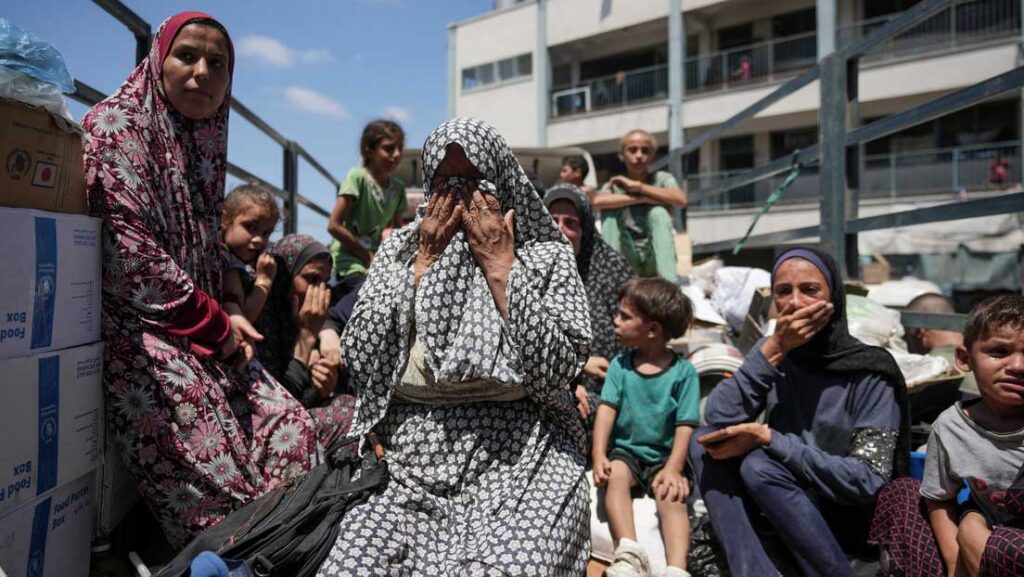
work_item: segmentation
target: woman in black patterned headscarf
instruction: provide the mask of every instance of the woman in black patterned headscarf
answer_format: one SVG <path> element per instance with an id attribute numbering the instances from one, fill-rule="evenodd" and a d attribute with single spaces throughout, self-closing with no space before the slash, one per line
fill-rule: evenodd
<path id="1" fill-rule="evenodd" d="M 277 262 L 277 270 L 266 306 L 255 324 L 265 339 L 257 344 L 257 356 L 266 369 L 305 407 L 323 406 L 333 394 L 339 378 L 340 355 L 321 354 L 317 339 L 329 309 L 330 293 L 325 284 L 331 272 L 331 257 L 327 248 L 310 236 L 302 234 L 289 234 L 273 245 L 269 252 Z"/>
<path id="2" fill-rule="evenodd" d="M 343 335 L 343 353 L 359 398 L 353 435 L 376 431 L 387 455 L 390 476 L 386 489 L 346 515 L 337 544 L 319 575 L 476 575 L 507 574 L 582 575 L 588 554 L 588 486 L 583 476 L 582 431 L 567 388 L 582 367 L 591 336 L 587 301 L 570 249 L 502 137 L 486 124 L 472 119 L 455 119 L 436 128 L 423 147 L 423 181 L 429 190 L 415 222 L 392 234 L 377 253 L 352 318 Z"/>
<path id="3" fill-rule="evenodd" d="M 591 422 L 600 398 L 600 393 L 610 360 L 623 349 L 615 335 L 613 321 L 618 309 L 618 291 L 620 286 L 635 275 L 627 260 L 607 244 L 596 230 L 596 222 L 593 205 L 584 191 L 572 184 L 560 183 L 548 190 L 544 197 L 544 204 L 574 249 L 577 267 L 589 301 L 593 339 L 590 353 L 575 391 L 577 407 L 582 418 Z"/>

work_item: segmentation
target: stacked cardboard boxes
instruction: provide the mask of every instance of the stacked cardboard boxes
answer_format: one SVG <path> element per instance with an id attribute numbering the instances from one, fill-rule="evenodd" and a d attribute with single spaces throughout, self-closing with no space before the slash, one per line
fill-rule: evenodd
<path id="1" fill-rule="evenodd" d="M 86 577 L 93 522 L 95 475 L 104 458 L 104 424 L 101 382 L 103 351 L 99 330 L 101 298 L 101 221 L 87 216 L 80 128 L 49 112 L 9 100 L 0 100 L 0 235 L 4 249 L 3 271 L 0 275 L 0 432 L 4 440 L 0 449 L 0 572 L 10 575 Z"/>

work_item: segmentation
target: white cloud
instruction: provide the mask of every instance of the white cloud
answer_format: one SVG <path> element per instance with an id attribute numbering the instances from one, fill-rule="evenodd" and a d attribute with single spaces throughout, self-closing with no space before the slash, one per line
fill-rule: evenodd
<path id="1" fill-rule="evenodd" d="M 305 64 L 318 64 L 331 63 L 335 61 L 335 58 L 329 50 L 325 49 L 312 49 L 299 53 L 299 60 Z"/>
<path id="2" fill-rule="evenodd" d="M 406 122 L 410 121 L 412 117 L 412 113 L 409 109 L 397 106 L 387 106 L 381 112 L 382 116 L 400 122 Z"/>
<path id="3" fill-rule="evenodd" d="M 289 103 L 302 110 L 310 113 L 340 118 L 347 118 L 349 114 L 346 108 L 340 103 L 326 95 L 311 89 L 297 86 L 290 86 L 285 89 L 285 96 Z"/>
<path id="4" fill-rule="evenodd" d="M 304 64 L 318 64 L 334 62 L 335 58 L 331 52 L 325 49 L 298 50 L 289 47 L 279 40 L 268 36 L 255 34 L 242 37 L 237 44 L 237 50 L 240 55 L 255 58 L 277 68 L 290 68 L 299 63 Z"/>

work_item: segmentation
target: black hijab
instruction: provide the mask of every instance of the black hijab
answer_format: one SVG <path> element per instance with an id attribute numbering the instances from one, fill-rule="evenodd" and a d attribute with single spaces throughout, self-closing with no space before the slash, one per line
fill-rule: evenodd
<path id="1" fill-rule="evenodd" d="M 563 183 L 559 183 L 548 189 L 543 197 L 543 201 L 546 207 L 550 207 L 553 203 L 559 200 L 568 200 L 574 205 L 579 216 L 582 231 L 581 236 L 581 247 L 576 257 L 578 272 L 585 285 L 588 279 L 592 257 L 595 247 L 595 241 L 597 237 L 595 216 L 593 206 L 583 191 L 574 185 Z"/>
<path id="2" fill-rule="evenodd" d="M 257 344 L 256 350 L 257 356 L 266 369 L 278 380 L 282 379 L 293 356 L 294 347 L 299 332 L 292 315 L 291 296 L 293 280 L 307 264 L 316 259 L 329 260 L 331 255 L 325 246 L 308 235 L 292 234 L 284 237 L 276 243 L 269 251 L 277 262 L 277 269 L 270 292 L 263 310 L 254 325 L 265 338 Z"/>
<path id="3" fill-rule="evenodd" d="M 809 262 L 821 271 L 828 282 L 834 311 L 828 324 L 807 343 L 789 352 L 785 358 L 802 369 L 813 372 L 854 373 L 872 373 L 880 375 L 894 388 L 894 395 L 900 409 L 900 425 L 894 461 L 894 476 L 905 476 L 909 473 L 910 424 L 908 394 L 904 378 L 896 362 L 888 351 L 880 347 L 867 345 L 850 335 L 847 322 L 845 289 L 842 282 L 842 275 L 835 260 L 830 254 L 813 247 L 799 247 L 786 250 L 778 257 L 772 267 L 772 287 L 775 282 L 775 273 L 782 263 L 793 258 L 798 258 Z"/>

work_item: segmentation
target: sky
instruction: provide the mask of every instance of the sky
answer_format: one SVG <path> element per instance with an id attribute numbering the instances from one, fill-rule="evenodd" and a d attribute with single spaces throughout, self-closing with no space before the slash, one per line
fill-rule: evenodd
<path id="1" fill-rule="evenodd" d="M 151 24 L 154 33 L 164 19 L 183 10 L 200 10 L 210 13 L 224 24 L 233 39 L 237 56 L 232 94 L 287 138 L 298 142 L 339 180 L 359 162 L 358 141 L 364 123 L 382 116 L 398 120 L 406 131 L 407 146 L 418 148 L 432 129 L 447 117 L 447 25 L 490 11 L 493 0 L 122 0 L 127 6 Z M 125 26 L 90 0 L 34 0 L 7 3 L 0 15 L 54 45 L 62 53 L 72 76 L 106 94 L 113 92 L 134 68 L 135 39 Z M 232 115 L 229 131 L 229 160 L 274 185 L 282 185 L 282 148 L 238 115 Z M 326 209 L 333 207 L 336 192 L 330 183 L 305 162 L 300 161 L 299 192 Z M 327 241 L 326 219 L 299 206 L 299 231 Z M 69 109 L 79 121 L 87 108 L 72 101 Z M 228 176 L 229 188 L 238 181 Z"/>

